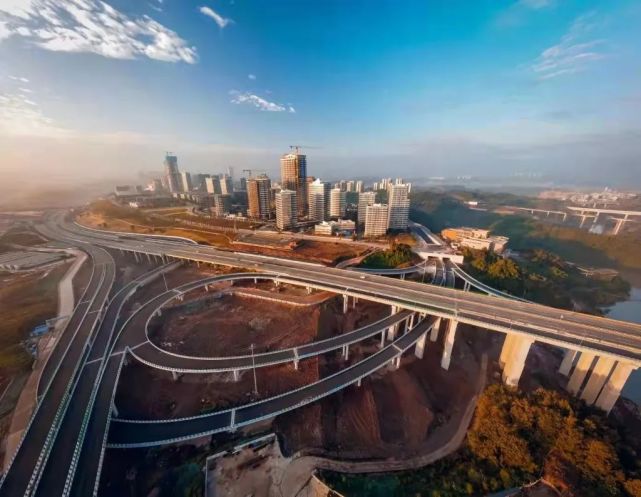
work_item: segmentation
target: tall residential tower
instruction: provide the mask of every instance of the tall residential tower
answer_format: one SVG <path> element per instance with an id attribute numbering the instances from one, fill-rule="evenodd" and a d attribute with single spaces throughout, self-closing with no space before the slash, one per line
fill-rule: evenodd
<path id="1" fill-rule="evenodd" d="M 307 192 L 307 178 L 306 155 L 299 153 L 298 147 L 295 147 L 295 153 L 291 153 L 283 155 L 280 160 L 281 166 L 281 188 L 294 191 L 296 192 L 297 204 L 297 213 L 298 217 L 302 217 L 306 216 L 308 211 L 307 202 L 308 197 Z"/>

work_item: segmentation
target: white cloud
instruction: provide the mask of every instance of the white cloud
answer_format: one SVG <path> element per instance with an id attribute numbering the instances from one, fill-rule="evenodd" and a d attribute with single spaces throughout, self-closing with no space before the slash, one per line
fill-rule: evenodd
<path id="1" fill-rule="evenodd" d="M 27 78 L 19 76 L 15 76 L 11 75 L 7 77 L 12 80 L 24 83 L 28 83 L 29 81 Z"/>
<path id="2" fill-rule="evenodd" d="M 55 124 L 53 120 L 44 115 L 37 103 L 18 93 L 0 93 L 0 134 L 12 136 L 62 136 L 67 132 Z"/>
<path id="3" fill-rule="evenodd" d="M 253 74 L 248 74 L 248 78 L 251 80 L 256 80 L 256 76 Z"/>
<path id="4" fill-rule="evenodd" d="M 233 22 L 231 19 L 223 17 L 212 9 L 206 6 L 202 6 L 198 9 L 201 13 L 213 19 L 218 26 L 222 29 L 228 25 Z"/>
<path id="5" fill-rule="evenodd" d="M 605 39 L 588 39 L 587 36 L 595 29 L 594 14 L 592 12 L 579 17 L 575 20 L 568 31 L 561 39 L 559 43 L 544 50 L 531 66 L 531 70 L 535 73 L 540 80 L 552 79 L 562 75 L 573 74 L 583 71 L 591 62 L 605 58 L 605 53 L 600 49 L 605 43 Z"/>
<path id="6" fill-rule="evenodd" d="M 241 92 L 233 90 L 229 93 L 232 97 L 231 102 L 235 104 L 244 104 L 251 105 L 262 111 L 275 112 L 284 112 L 295 113 L 295 109 L 290 105 L 287 106 L 273 102 L 267 100 L 254 94 L 247 92 Z"/>
<path id="7" fill-rule="evenodd" d="M 95 53 L 106 57 L 120 59 L 132 59 L 143 57 L 170 62 L 177 62 L 181 61 L 192 64 L 197 61 L 196 47 L 190 47 L 178 34 L 146 15 L 139 18 L 130 18 L 101 0 L 11 0 L 7 5 L 4 1 L 0 6 L 0 20 L 11 35 L 21 36 L 41 47 L 51 51 Z"/>

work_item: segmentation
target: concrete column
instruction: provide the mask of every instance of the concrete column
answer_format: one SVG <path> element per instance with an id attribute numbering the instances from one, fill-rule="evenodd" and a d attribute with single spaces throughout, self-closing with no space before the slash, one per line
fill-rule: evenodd
<path id="1" fill-rule="evenodd" d="M 430 339 L 432 342 L 436 342 L 438 338 L 439 329 L 441 324 L 441 317 L 438 317 L 435 322 L 431 330 Z"/>
<path id="2" fill-rule="evenodd" d="M 603 388 L 602 393 L 597 397 L 596 406 L 608 413 L 609 413 L 616 402 L 625 383 L 632 372 L 636 367 L 630 363 L 617 362 L 617 363 L 609 379 Z"/>
<path id="3" fill-rule="evenodd" d="M 454 343 L 458 323 L 459 322 L 451 318 L 448 323 L 448 327 L 446 333 L 444 341 L 444 346 L 442 358 L 441 363 L 441 367 L 448 371 L 451 360 L 452 351 Z"/>
<path id="4" fill-rule="evenodd" d="M 140 260 L 139 256 L 137 252 L 134 252 L 134 257 L 136 262 L 140 262 Z"/>
<path id="5" fill-rule="evenodd" d="M 506 385 L 514 387 L 517 387 L 525 364 L 530 347 L 533 342 L 530 338 L 518 336 L 514 336 L 510 345 L 510 353 L 503 372 L 503 380 Z"/>
<path id="6" fill-rule="evenodd" d="M 297 370 L 299 369 L 299 360 L 294 360 L 293 365 L 294 365 L 294 369 Z"/>
<path id="7" fill-rule="evenodd" d="M 393 359 L 393 367 L 394 369 L 398 369 L 400 368 L 401 360 L 401 356 L 399 355 Z"/>
<path id="8" fill-rule="evenodd" d="M 179 375 L 176 371 L 172 371 L 172 377 L 174 381 L 177 381 L 179 379 Z"/>
<path id="9" fill-rule="evenodd" d="M 239 370 L 233 370 L 233 378 L 235 382 L 238 382 L 240 378 L 240 374 Z"/>
<path id="10" fill-rule="evenodd" d="M 162 312 L 161 309 L 158 309 L 155 314 L 156 314 L 157 318 L 158 317 L 162 316 Z"/>
<path id="11" fill-rule="evenodd" d="M 307 295 L 310 295 L 312 292 L 312 288 L 308 286 L 307 288 L 306 286 L 306 291 Z"/>
<path id="12" fill-rule="evenodd" d="M 408 324 L 408 330 L 413 328 L 414 326 L 414 318 L 415 314 L 413 312 L 411 315 L 410 313 Z"/>
<path id="13" fill-rule="evenodd" d="M 343 314 L 347 313 L 348 309 L 349 300 L 349 296 L 345 294 L 343 296 Z"/>
<path id="14" fill-rule="evenodd" d="M 415 356 L 420 359 L 424 357 L 424 351 L 426 347 L 427 332 L 426 332 L 421 335 L 421 336 L 416 343 L 415 350 Z"/>
<path id="15" fill-rule="evenodd" d="M 358 304 L 358 299 L 357 297 L 353 297 L 352 304 L 352 308 L 355 309 L 357 302 Z"/>
<path id="16" fill-rule="evenodd" d="M 146 256 L 149 263 L 151 263 L 151 257 L 149 253 L 146 253 Z"/>
<path id="17" fill-rule="evenodd" d="M 559 373 L 567 377 L 570 372 L 577 354 L 577 350 L 567 349 L 565 352 L 564 357 L 559 368 Z"/>
<path id="18" fill-rule="evenodd" d="M 384 348 L 385 340 L 385 332 L 384 330 L 381 334 L 381 339 L 380 343 L 379 348 Z"/>
<path id="19" fill-rule="evenodd" d="M 595 357 L 594 354 L 586 352 L 581 352 L 579 359 L 571 376 L 566 388 L 571 394 L 576 395 L 579 391 L 587 374 L 591 367 Z"/>
<path id="20" fill-rule="evenodd" d="M 405 275 L 403 272 L 400 276 L 400 278 L 401 280 L 405 280 Z"/>
<path id="21" fill-rule="evenodd" d="M 581 398 L 589 405 L 593 404 L 606 381 L 614 365 L 615 360 L 608 357 L 599 357 L 594 367 L 591 372 L 587 383 L 581 394 Z"/>
<path id="22" fill-rule="evenodd" d="M 348 359 L 349 355 L 349 345 L 346 345 L 342 347 L 342 351 L 343 359 L 346 360 Z"/>
<path id="23" fill-rule="evenodd" d="M 359 378 L 357 381 L 357 387 L 361 387 L 362 382 L 362 378 Z"/>
<path id="24" fill-rule="evenodd" d="M 115 403 L 116 402 L 112 402 L 111 407 L 112 418 L 113 417 L 119 417 L 119 412 Z"/>
<path id="25" fill-rule="evenodd" d="M 388 328 L 388 340 L 392 341 L 393 340 L 395 339 L 397 330 L 397 326 L 398 325 L 394 324 Z M 395 306 L 391 306 L 391 315 L 397 314 L 398 310 L 399 309 Z"/>
<path id="26" fill-rule="evenodd" d="M 499 361 L 500 368 L 504 368 L 507 362 L 510 355 L 510 350 L 514 343 L 515 335 L 510 334 L 506 334 L 503 344 Z"/>
<path id="27" fill-rule="evenodd" d="M 254 285 L 257 285 L 257 278 L 254 278 Z"/>

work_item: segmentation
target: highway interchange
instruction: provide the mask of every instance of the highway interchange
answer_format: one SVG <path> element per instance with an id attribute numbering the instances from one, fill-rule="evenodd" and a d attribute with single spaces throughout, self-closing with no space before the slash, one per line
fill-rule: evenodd
<path id="1" fill-rule="evenodd" d="M 641 364 L 641 326 L 507 299 L 495 294 L 491 296 L 299 262 L 248 254 L 225 252 L 209 247 L 161 237 L 129 236 L 95 232 L 79 226 L 57 214 L 37 228 L 42 234 L 65 245 L 75 245 L 90 254 L 93 270 L 90 280 L 65 329 L 42 375 L 37 408 L 0 487 L 0 495 L 97 495 L 104 448 L 157 445 L 235 429 L 298 407 L 337 391 L 395 360 L 430 330 L 440 318 L 453 319 L 496 331 L 519 334 L 564 347 L 569 346 L 637 364 Z M 147 326 L 151 318 L 174 300 L 224 278 L 231 279 L 259 278 L 291 283 L 391 305 L 403 310 L 379 322 L 340 336 L 296 348 L 259 354 L 254 357 L 198 358 L 181 356 L 164 351 L 148 339 Z M 148 365 L 177 372 L 235 371 L 249 368 L 253 359 L 258 367 L 285 362 L 293 362 L 343 347 L 378 334 L 382 334 L 381 350 L 357 363 L 315 383 L 279 396 L 224 411 L 178 420 L 153 421 L 112 419 L 114 395 L 124 359 L 129 353 Z M 173 268 L 181 260 L 245 268 L 255 272 L 214 277 L 167 290 L 143 305 L 124 323 L 121 314 L 122 307 L 138 288 Z M 104 247 L 157 259 L 162 264 L 127 284 L 115 288 L 116 272 L 114 260 Z M 386 329 L 407 320 L 412 310 L 425 317 L 387 344 L 383 341 Z M 452 266 L 451 272 L 467 281 L 465 273 Z M 448 272 L 443 264 L 441 282 L 445 282 Z"/>

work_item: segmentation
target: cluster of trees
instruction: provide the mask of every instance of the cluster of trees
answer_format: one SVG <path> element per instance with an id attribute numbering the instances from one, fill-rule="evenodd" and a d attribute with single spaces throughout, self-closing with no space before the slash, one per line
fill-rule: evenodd
<path id="1" fill-rule="evenodd" d="M 474 421 L 470 429 L 465 447 L 454 456 L 419 470 L 379 476 L 361 475 L 348 475 L 326 472 L 322 475 L 329 485 L 345 495 L 411 497 L 457 497 L 481 495 L 519 486 L 543 477 L 568 497 L 641 497 L 641 469 L 638 463 L 639 447 L 629 445 L 624 436 L 604 416 L 586 408 L 565 394 L 550 390 L 540 389 L 530 393 L 523 393 L 498 384 L 489 387 L 480 397 Z"/>
<path id="2" fill-rule="evenodd" d="M 396 268 L 413 260 L 414 255 L 409 245 L 401 243 L 395 244 L 389 250 L 374 252 L 363 260 L 359 266 L 363 267 L 380 269 L 383 268 Z"/>
<path id="3" fill-rule="evenodd" d="M 566 263 L 557 255 L 541 249 L 536 249 L 523 252 L 518 261 L 508 258 L 503 258 L 493 253 L 468 249 L 464 249 L 466 268 L 474 277 L 500 290 L 544 304 L 562 308 L 573 309 L 575 302 L 588 312 L 600 313 L 600 307 L 610 305 L 627 298 L 631 286 L 619 276 L 609 279 L 598 279 L 585 277 L 575 266 Z"/>

